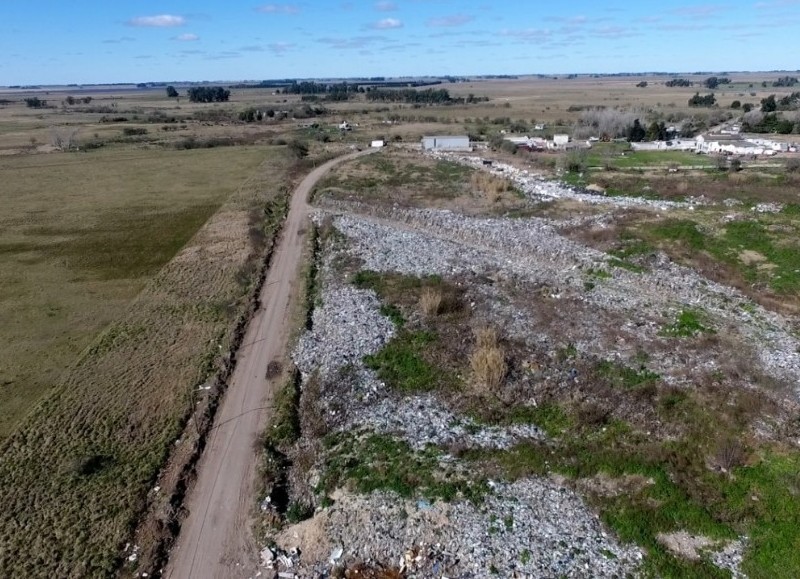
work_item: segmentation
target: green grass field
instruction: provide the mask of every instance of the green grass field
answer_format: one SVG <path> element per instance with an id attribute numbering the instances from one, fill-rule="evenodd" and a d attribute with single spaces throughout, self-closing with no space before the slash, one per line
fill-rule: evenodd
<path id="1" fill-rule="evenodd" d="M 156 272 L 174 256 L 263 159 L 263 151 L 252 149 L 157 151 L 105 150 L 94 153 L 0 157 L 3 184 L 0 194 L 0 314 L 0 333 L 6 346 L 0 352 L 0 438 L 6 437 L 20 420 L 53 385 L 102 328 L 113 322 Z"/>

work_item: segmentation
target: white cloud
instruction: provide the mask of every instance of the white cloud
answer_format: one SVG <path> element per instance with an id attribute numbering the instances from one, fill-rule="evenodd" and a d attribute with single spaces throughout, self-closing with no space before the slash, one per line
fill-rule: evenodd
<path id="1" fill-rule="evenodd" d="M 191 33 L 186 33 L 176 36 L 174 39 L 178 41 L 186 42 L 190 42 L 199 40 L 200 37 L 198 35 Z"/>
<path id="2" fill-rule="evenodd" d="M 428 19 L 427 25 L 431 27 L 454 27 L 461 26 L 473 20 L 472 16 L 460 14 Z"/>
<path id="3" fill-rule="evenodd" d="M 128 21 L 128 25 L 138 27 L 175 27 L 182 26 L 186 23 L 186 19 L 181 16 L 165 14 L 160 15 L 137 17 Z"/>
<path id="4" fill-rule="evenodd" d="M 372 28 L 379 29 L 395 29 L 403 27 L 403 23 L 398 19 L 392 18 L 387 18 L 378 21 L 372 25 Z"/>
<path id="5" fill-rule="evenodd" d="M 397 6 L 394 2 L 387 0 L 383 0 L 375 3 L 375 10 L 387 12 L 397 10 Z"/>
<path id="6" fill-rule="evenodd" d="M 259 7 L 257 9 L 258 12 L 270 14 L 297 14 L 300 10 L 298 6 L 291 4 L 267 4 Z"/>

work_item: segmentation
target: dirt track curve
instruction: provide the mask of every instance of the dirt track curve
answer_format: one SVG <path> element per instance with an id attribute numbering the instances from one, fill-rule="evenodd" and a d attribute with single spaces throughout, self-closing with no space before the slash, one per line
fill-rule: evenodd
<path id="1" fill-rule="evenodd" d="M 312 188 L 325 173 L 337 164 L 373 152 L 369 150 L 333 159 L 314 170 L 302 181 L 293 194 L 283 232 L 261 294 L 261 307 L 250 321 L 230 384 L 216 418 L 215 427 L 198 467 L 198 478 L 185 503 L 189 513 L 183 524 L 164 576 L 171 579 L 250 578 L 257 573 L 257 549 L 250 529 L 251 513 L 253 509 L 257 456 L 254 444 L 266 426 L 267 409 L 273 398 L 275 384 L 265 378 L 268 363 L 284 354 L 290 332 L 289 307 L 293 291 L 299 290 L 298 277 L 306 241 L 305 228 L 308 213 L 307 198 Z"/>

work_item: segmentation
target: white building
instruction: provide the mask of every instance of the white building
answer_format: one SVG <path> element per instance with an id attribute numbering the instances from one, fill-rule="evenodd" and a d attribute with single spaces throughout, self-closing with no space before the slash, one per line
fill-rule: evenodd
<path id="1" fill-rule="evenodd" d="M 468 136 L 426 136 L 422 138 L 422 146 L 424 150 L 455 151 L 471 151 L 470 141 Z"/>
<path id="2" fill-rule="evenodd" d="M 763 155 L 768 151 L 772 152 L 772 148 L 768 149 L 761 145 L 751 142 L 746 141 L 735 135 L 712 135 L 702 136 L 696 137 L 696 151 L 700 153 L 713 154 L 746 155 Z"/>
<path id="3" fill-rule="evenodd" d="M 564 148 L 569 144 L 570 138 L 568 134 L 557 134 L 553 136 L 553 141 L 554 145 L 558 148 Z"/>
<path id="4" fill-rule="evenodd" d="M 382 140 L 373 140 L 371 143 L 371 148 L 382 148 L 385 146 L 385 142 Z"/>
<path id="5" fill-rule="evenodd" d="M 638 142 L 631 142 L 631 148 L 636 151 L 676 151 L 695 151 L 697 148 L 697 144 L 695 140 L 679 139 L 666 141 Z"/>

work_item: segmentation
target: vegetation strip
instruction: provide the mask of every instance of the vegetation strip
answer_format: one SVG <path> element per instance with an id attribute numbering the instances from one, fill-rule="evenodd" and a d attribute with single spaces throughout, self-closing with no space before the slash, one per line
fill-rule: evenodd
<path id="1" fill-rule="evenodd" d="M 214 424 L 215 415 L 235 368 L 237 353 L 242 344 L 248 324 L 254 313 L 260 306 L 260 295 L 289 206 L 289 193 L 285 189 L 281 194 L 264 204 L 263 221 L 250 232 L 264 243 L 262 258 L 255 272 L 255 280 L 242 279 L 251 288 L 247 305 L 238 318 L 233 332 L 228 354 L 220 359 L 215 351 L 207 357 L 208 365 L 206 373 L 212 384 L 207 394 L 195 409 L 184 428 L 182 439 L 193 446 L 188 457 L 174 459 L 176 463 L 170 466 L 179 470 L 178 477 L 169 497 L 169 509 L 159 511 L 159 501 L 152 500 L 140 521 L 137 534 L 140 558 L 133 567 L 137 573 L 147 572 L 151 577 L 166 565 L 170 550 L 180 530 L 181 508 L 187 492 L 195 476 L 195 471 Z M 170 493 L 168 485 L 160 483 L 163 493 Z M 152 531 L 153 525 L 163 531 L 159 533 Z M 220 366 L 212 376 L 215 365 Z M 126 568 L 122 574 L 134 570 Z"/>

